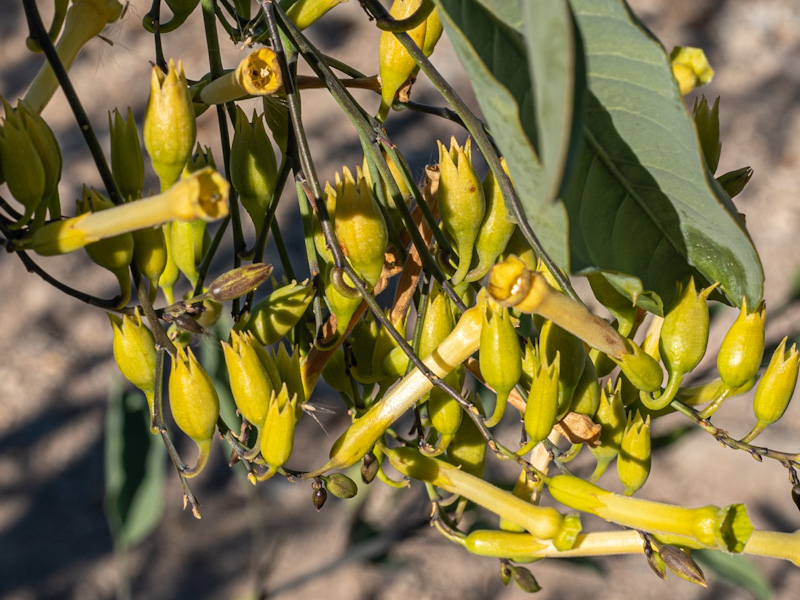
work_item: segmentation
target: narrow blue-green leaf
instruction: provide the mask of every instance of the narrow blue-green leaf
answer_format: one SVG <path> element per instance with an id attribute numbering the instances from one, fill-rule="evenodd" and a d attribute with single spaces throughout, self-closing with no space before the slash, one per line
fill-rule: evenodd
<path id="1" fill-rule="evenodd" d="M 166 453 L 160 436 L 152 435 L 149 430 L 149 412 L 142 392 L 124 392 L 120 386 L 115 386 L 110 392 L 106 423 L 105 463 L 106 483 L 105 511 L 115 543 L 120 548 L 129 548 L 148 536 L 160 522 L 163 511 L 163 488 L 165 457 Z"/>
<path id="2" fill-rule="evenodd" d="M 583 147 L 572 182 L 564 197 L 569 215 L 571 272 L 611 271 L 628 280 L 626 288 L 641 288 L 640 297 L 654 299 L 653 293 L 666 305 L 674 294 L 675 281 L 697 274 L 709 282 L 718 281 L 729 302 L 739 305 L 745 295 L 750 306 L 756 306 L 763 295 L 763 274 L 759 257 L 729 198 L 708 173 L 703 162 L 693 122 L 678 92 L 665 51 L 634 18 L 622 0 L 570 0 L 586 47 L 588 85 Z M 632 284 L 637 278 L 641 285 Z"/>
<path id="3" fill-rule="evenodd" d="M 529 72 L 534 92 L 539 154 L 544 167 L 544 187 L 545 199 L 550 203 L 560 198 L 569 160 L 576 157 L 582 119 L 582 88 L 585 84 L 583 55 L 579 32 L 575 27 L 568 0 L 547 0 L 521 3 L 523 21 L 522 26 L 529 58 Z"/>
<path id="4" fill-rule="evenodd" d="M 699 565 L 707 570 L 713 571 L 719 578 L 737 588 L 742 588 L 750 592 L 759 600 L 770 600 L 772 592 L 769 582 L 758 570 L 754 564 L 742 555 L 706 550 L 696 550 L 692 552 L 692 556 Z"/>
<path id="5" fill-rule="evenodd" d="M 444 29 L 469 77 L 485 119 L 494 138 L 509 167 L 510 172 L 525 212 L 540 241 L 553 260 L 560 265 L 567 265 L 567 233 L 566 212 L 562 204 L 549 202 L 546 197 L 544 172 L 536 152 L 537 136 L 533 92 L 528 69 L 525 41 L 520 33 L 494 13 L 502 3 L 497 0 L 487 1 L 488 8 L 481 0 L 435 0 Z"/>

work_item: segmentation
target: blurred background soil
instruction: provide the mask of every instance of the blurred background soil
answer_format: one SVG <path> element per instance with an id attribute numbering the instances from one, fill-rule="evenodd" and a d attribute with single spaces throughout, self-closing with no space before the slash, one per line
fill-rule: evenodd
<path id="1" fill-rule="evenodd" d="M 376 483 L 351 502 L 331 498 L 319 514 L 311 507 L 309 484 L 274 480 L 255 488 L 226 466 L 227 454 L 219 443 L 208 468 L 192 485 L 202 504 L 202 521 L 182 510 L 180 487 L 170 468 L 164 496 L 165 516 L 155 533 L 128 554 L 126 563 L 116 559 L 104 512 L 104 424 L 110 383 L 121 378 L 111 358 L 111 332 L 106 315 L 58 292 L 27 271 L 12 254 L 0 260 L 0 554 L 0 598 L 15 600 L 69 598 L 87 600 L 113 597 L 126 570 L 134 598 L 279 598 L 463 600 L 522 598 L 522 592 L 499 582 L 497 561 L 467 554 L 427 527 L 428 503 L 419 488 L 397 492 Z M 711 99 L 721 94 L 722 157 L 719 174 L 749 164 L 756 172 L 737 204 L 761 255 L 767 277 L 767 309 L 778 307 L 788 297 L 800 260 L 798 248 L 800 168 L 800 4 L 794 0 L 634 0 L 631 7 L 666 46 L 688 45 L 704 47 L 717 76 L 703 91 Z M 641 497 L 693 506 L 745 502 L 756 527 L 789 531 L 800 529 L 800 515 L 791 501 L 785 470 L 773 462 L 759 464 L 745 453 L 724 449 L 707 435 L 696 432 L 659 453 Z M 69 73 L 104 146 L 108 147 L 106 111 L 131 106 L 140 126 L 147 97 L 153 48 L 139 24 L 150 2 L 133 0 L 124 19 L 104 33 L 114 46 L 97 39 L 89 44 Z M 752 598 L 708 572 L 707 590 L 672 577 L 665 583 L 655 578 L 641 557 L 620 557 L 579 564 L 553 560 L 531 566 L 543 589 L 539 598 Z M 323 92 L 311 92 L 303 96 L 305 122 L 321 179 L 331 179 L 336 169 L 361 163 L 360 150 L 354 131 Z M 342 57 L 367 74 L 377 72 L 377 33 L 354 0 L 335 9 L 307 33 L 324 52 Z M 0 0 L 0 90 L 11 102 L 22 95 L 43 59 L 26 51 L 24 15 L 16 0 Z M 60 193 L 67 213 L 83 184 L 103 188 L 63 97 L 59 92 L 43 113 L 62 143 L 65 164 Z M 435 140 L 463 134 L 431 118 L 422 123 L 397 112 L 387 122 L 388 131 L 417 172 L 436 159 Z M 105 298 L 115 295 L 113 278 L 79 254 L 40 261 L 43 267 L 72 286 Z M 291 465 L 315 467 L 347 421 L 341 414 L 322 416 L 327 433 L 309 419 L 302 421 Z M 166 56 L 182 60 L 189 79 L 207 72 L 200 14 L 195 13 L 185 28 L 164 37 Z M 751 559 L 780 598 L 797 597 L 800 571 L 788 562 Z M 782 450 L 800 450 L 800 407 L 797 403 L 758 441 Z M 749 397 L 731 401 L 713 421 L 742 436 L 752 425 Z M 302 249 L 294 200 L 288 193 L 278 217 L 291 250 L 299 257 Z M 444 38 L 433 61 L 468 99 L 472 95 Z M 798 311 L 792 310 L 769 322 L 768 342 L 798 330 Z M 217 121 L 210 110 L 198 123 L 198 140 L 215 148 Z M 222 31 L 225 65 L 231 67 L 245 55 L 246 46 L 229 42 Z M 713 327 L 710 348 L 715 348 L 735 314 L 725 310 Z M 414 100 L 442 104 L 422 76 L 414 89 Z M 337 408 L 337 399 L 320 389 L 313 401 Z M 655 435 L 681 425 L 680 418 L 657 422 Z M 358 97 L 372 111 L 378 100 L 363 92 Z M 158 186 L 151 171 L 145 188 Z M 601 481 L 616 486 L 613 473 Z M 585 474 L 591 460 L 576 469 Z M 188 458 L 195 452 L 183 443 Z"/>

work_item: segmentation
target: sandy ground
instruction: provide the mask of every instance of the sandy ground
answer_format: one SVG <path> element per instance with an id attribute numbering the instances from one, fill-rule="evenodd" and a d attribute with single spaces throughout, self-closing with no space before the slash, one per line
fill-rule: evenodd
<path id="1" fill-rule="evenodd" d="M 228 469 L 221 444 L 194 488 L 203 505 L 202 522 L 182 511 L 177 478 L 170 476 L 164 493 L 165 519 L 154 534 L 129 554 L 126 566 L 135 598 L 253 598 L 260 590 L 281 598 L 461 600 L 522 597 L 522 593 L 499 583 L 497 561 L 470 556 L 426 527 L 427 504 L 419 490 L 396 493 L 376 484 L 350 503 L 331 499 L 319 515 L 311 507 L 309 486 L 278 481 L 254 488 Z M 97 599 L 113 597 L 124 566 L 116 560 L 103 511 L 104 478 L 103 465 L 104 423 L 109 383 L 120 377 L 110 357 L 111 334 L 106 315 L 54 291 L 9 255 L 0 264 L 0 408 L 0 598 L 17 600 L 53 598 Z M 766 268 L 768 308 L 778 307 L 788 295 L 800 258 L 796 243 L 800 214 L 796 197 L 800 176 L 800 6 L 792 0 L 665 1 L 637 0 L 631 5 L 668 48 L 676 44 L 703 46 L 718 74 L 705 94 L 721 97 L 723 150 L 720 173 L 748 164 L 756 170 L 751 184 L 737 200 Z M 791 502 L 784 469 L 775 464 L 758 464 L 747 455 L 724 449 L 707 436 L 695 432 L 684 443 L 660 452 L 643 497 L 691 505 L 746 502 L 755 526 L 788 531 L 798 529 L 800 516 Z M 152 47 L 138 25 L 150 2 L 134 0 L 125 19 L 106 33 L 115 46 L 94 40 L 70 72 L 94 125 L 107 146 L 106 110 L 132 106 L 140 123 L 147 97 Z M 654 578 L 641 558 L 605 558 L 584 566 L 557 560 L 533 566 L 546 598 L 749 598 L 710 574 L 708 590 L 671 578 L 666 584 Z M 321 92 L 304 96 L 306 122 L 321 178 L 330 178 L 342 164 L 354 165 L 360 160 L 355 137 Z M 325 52 L 355 58 L 355 66 L 368 73 L 376 71 L 376 55 L 358 49 L 375 46 L 377 35 L 353 0 L 309 33 Z M 24 51 L 24 19 L 18 2 L 0 0 L 0 90 L 10 100 L 22 95 L 41 58 Z M 44 114 L 61 141 L 66 163 L 60 194 L 67 207 L 83 185 L 101 185 L 62 97 L 58 93 Z M 436 136 L 444 140 L 455 131 L 427 121 L 422 137 L 401 114 L 390 120 L 389 132 L 418 170 L 434 157 Z M 77 255 L 42 261 L 44 267 L 75 287 L 103 296 L 113 296 L 113 279 Z M 192 16 L 188 35 L 165 36 L 166 54 L 183 60 L 190 79 L 205 73 L 199 14 Z M 800 571 L 786 562 L 753 560 L 780 598 L 790 598 L 800 584 Z M 763 443 L 785 450 L 797 449 L 800 409 L 796 404 L 763 438 Z M 332 440 L 307 418 L 299 433 L 296 457 L 316 463 Z M 747 399 L 733 401 L 714 422 L 742 435 L 752 423 Z M 769 324 L 770 341 L 799 328 L 796 309 Z M 447 77 L 458 77 L 452 50 L 443 42 L 434 59 Z M 210 113 L 199 122 L 199 141 L 213 144 L 216 122 Z M 286 232 L 299 225 L 288 202 L 280 217 Z M 224 52 L 227 66 L 243 56 L 244 48 L 230 43 Z M 718 342 L 733 314 L 720 317 L 710 343 Z M 420 81 L 414 98 L 437 102 L 430 88 Z M 329 416 L 325 424 L 334 435 L 345 421 Z M 292 251 L 301 251 L 299 236 L 286 235 Z M 363 523 L 383 531 L 367 541 Z M 662 433 L 680 422 L 672 419 L 655 428 Z M 334 407 L 336 401 L 321 394 L 319 401 Z M 367 106 L 377 106 L 376 99 L 361 95 Z M 456 78 L 460 90 L 470 94 L 462 78 Z"/>

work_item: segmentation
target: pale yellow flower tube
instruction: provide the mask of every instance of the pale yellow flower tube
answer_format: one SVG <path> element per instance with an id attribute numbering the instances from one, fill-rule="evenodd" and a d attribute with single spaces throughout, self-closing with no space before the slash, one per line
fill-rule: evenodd
<path id="1" fill-rule="evenodd" d="M 91 39 L 100 33 L 106 25 L 115 22 L 119 17 L 123 8 L 122 4 L 117 0 L 74 0 L 67 13 L 64 30 L 55 47 L 64 68 L 68 70 L 85 44 Z M 52 97 L 59 85 L 55 75 L 49 64 L 44 64 L 26 93 L 25 101 L 29 103 L 37 113 L 41 112 Z"/>
<path id="2" fill-rule="evenodd" d="M 220 174 L 210 168 L 206 168 L 179 182 L 161 194 L 94 213 L 86 213 L 70 219 L 50 223 L 39 229 L 30 236 L 16 243 L 15 249 L 33 250 L 41 255 L 57 255 L 71 252 L 102 239 L 137 230 L 155 227 L 170 221 L 191 221 L 199 219 L 210 222 L 225 217 L 228 213 L 228 200 L 229 184 Z"/>
<path id="3" fill-rule="evenodd" d="M 240 62 L 236 69 L 232 70 L 205 86 L 196 99 L 205 104 L 219 104 L 243 98 L 249 96 L 270 95 L 275 93 L 283 88 L 282 76 L 275 52 L 268 48 L 262 48 L 252 52 Z"/>

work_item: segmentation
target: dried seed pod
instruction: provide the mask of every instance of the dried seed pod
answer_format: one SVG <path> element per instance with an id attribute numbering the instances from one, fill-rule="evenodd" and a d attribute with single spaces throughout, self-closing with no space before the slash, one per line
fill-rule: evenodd
<path id="1" fill-rule="evenodd" d="M 361 473 L 362 481 L 366 484 L 372 483 L 380 468 L 380 464 L 373 452 L 369 452 L 362 458 Z"/>
<path id="2" fill-rule="evenodd" d="M 702 586 L 707 587 L 704 575 L 702 571 L 695 561 L 691 557 L 689 552 L 670 545 L 664 545 L 659 549 L 659 553 L 665 565 L 675 574 L 685 580 Z"/>

